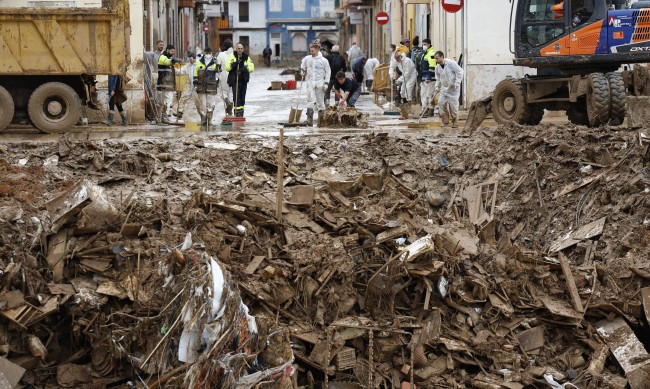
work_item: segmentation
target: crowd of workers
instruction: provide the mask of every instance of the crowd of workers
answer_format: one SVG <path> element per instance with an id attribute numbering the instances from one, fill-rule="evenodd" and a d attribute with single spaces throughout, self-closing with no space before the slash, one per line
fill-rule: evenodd
<path id="1" fill-rule="evenodd" d="M 182 120 L 184 111 L 188 104 L 193 101 L 204 127 L 212 121 L 219 97 L 224 105 L 225 115 L 244 116 L 247 85 L 254 70 L 254 65 L 241 43 L 234 45 L 231 40 L 225 40 L 217 55 L 207 46 L 201 54 L 187 53 L 185 63 L 179 68 L 180 59 L 175 58 L 176 51 L 173 45 L 165 46 L 163 41 L 158 41 L 150 62 L 155 64 L 158 77 L 155 87 L 148 81 L 151 92 L 155 89 L 155 96 L 150 103 L 160 115 L 162 122 L 169 122 L 172 115 L 177 121 Z M 445 57 L 441 51 L 434 51 L 430 39 L 423 39 L 421 47 L 418 36 L 412 40 L 404 39 L 397 45 L 391 45 L 389 68 L 390 90 L 398 90 L 392 102 L 400 105 L 422 104 L 422 117 L 434 117 L 436 102 L 443 126 L 458 127 L 458 112 L 463 70 L 456 62 Z M 315 112 L 321 117 L 334 91 L 334 106 L 353 108 L 363 91 L 373 89 L 374 70 L 381 65 L 377 58 L 369 58 L 354 41 L 343 56 L 338 45 L 328 45 L 316 40 L 309 46 L 309 54 L 302 59 L 300 70 L 306 88 L 307 110 L 307 125 L 313 125 Z M 126 125 L 125 115 L 119 98 L 122 79 L 112 75 L 109 81 L 110 111 L 106 124 L 111 125 L 115 116 L 112 112 L 116 106 Z M 270 49 L 268 46 L 263 53 L 265 65 L 270 66 Z M 186 75 L 185 82 L 180 91 L 176 83 L 178 75 Z M 173 95 L 178 92 L 175 108 Z"/>

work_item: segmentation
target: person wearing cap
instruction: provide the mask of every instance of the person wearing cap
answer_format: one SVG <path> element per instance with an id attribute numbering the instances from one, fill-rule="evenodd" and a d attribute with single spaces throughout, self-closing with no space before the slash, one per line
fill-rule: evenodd
<path id="1" fill-rule="evenodd" d="M 193 83 L 196 87 L 198 98 L 197 110 L 201 118 L 201 124 L 207 126 L 211 123 L 216 102 L 216 96 L 218 84 L 218 75 L 220 71 L 215 57 L 213 57 L 211 48 L 205 47 L 203 56 L 196 64 L 194 71 L 194 76 Z"/>
<path id="2" fill-rule="evenodd" d="M 198 96 L 194 89 L 193 79 L 196 66 L 196 57 L 194 53 L 188 53 L 188 61 L 185 65 L 181 67 L 180 74 L 184 74 L 188 75 L 187 81 L 178 101 L 177 112 L 176 116 L 178 121 L 182 120 L 184 109 L 189 101 L 193 100 L 197 108 L 197 112 L 201 112 L 199 108 L 200 106 Z"/>
<path id="3" fill-rule="evenodd" d="M 352 46 L 350 48 L 347 52 L 348 58 L 348 62 L 351 66 L 362 54 L 361 49 L 357 46 L 356 42 L 352 42 Z"/>
<path id="4" fill-rule="evenodd" d="M 347 66 L 345 60 L 339 51 L 340 51 L 339 45 L 334 45 L 330 54 L 327 58 L 330 68 L 330 78 L 328 88 L 325 92 L 324 101 L 326 106 L 329 106 L 330 97 L 332 89 L 337 81 L 336 78 L 336 74 L 340 71 L 347 72 Z M 335 100 L 338 104 L 338 96 L 339 95 L 335 94 Z"/>

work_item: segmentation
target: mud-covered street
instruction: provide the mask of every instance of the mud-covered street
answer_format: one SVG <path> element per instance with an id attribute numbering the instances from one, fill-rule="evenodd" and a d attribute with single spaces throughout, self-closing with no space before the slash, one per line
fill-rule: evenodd
<path id="1" fill-rule="evenodd" d="M 499 126 L 489 119 L 470 136 L 437 126 L 438 118 L 401 120 L 374 104 L 372 95 L 361 96 L 359 110 L 368 113 L 368 128 L 286 128 L 281 141 L 279 131 L 297 91 L 267 91 L 270 81 L 292 79 L 275 69 L 258 69 L 250 87 L 244 125 L 225 129 L 216 116 L 214 131 L 194 132 L 179 126 L 132 125 L 126 128 L 89 125 L 62 135 L 41 135 L 32 129 L 12 127 L 0 135 L 0 377 L 9 387 L 142 388 L 511 388 L 592 388 L 646 388 L 650 378 L 650 327 L 650 272 L 648 240 L 650 225 L 649 129 L 591 128 L 566 124 L 562 117 L 548 117 L 538 126 Z"/>

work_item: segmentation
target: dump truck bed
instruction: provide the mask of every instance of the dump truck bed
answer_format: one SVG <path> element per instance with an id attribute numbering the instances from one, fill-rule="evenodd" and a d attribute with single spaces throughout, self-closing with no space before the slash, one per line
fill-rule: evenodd
<path id="1" fill-rule="evenodd" d="M 125 74 L 129 61 L 129 44 L 130 32 L 128 0 L 110 0 L 101 8 L 36 8 L 32 7 L 14 8 L 0 8 L 0 76 L 9 75 L 76 75 Z"/>

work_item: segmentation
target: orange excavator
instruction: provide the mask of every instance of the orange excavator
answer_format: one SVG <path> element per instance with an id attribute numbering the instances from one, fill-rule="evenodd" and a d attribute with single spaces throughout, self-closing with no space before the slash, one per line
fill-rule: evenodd
<path id="1" fill-rule="evenodd" d="M 537 74 L 518 79 L 508 78 L 499 83 L 490 97 L 472 103 L 465 129 L 473 131 L 490 112 L 497 122 L 535 125 L 541 122 L 545 110 L 565 111 L 571 123 L 594 127 L 605 125 L 621 125 L 626 117 L 650 119 L 650 73 L 647 67 L 633 64 L 650 63 L 650 1 L 639 1 L 632 3 L 626 0 L 514 0 L 510 17 L 514 24 L 514 50 L 511 43 L 511 50 L 515 56 L 513 64 L 537 69 Z"/>

